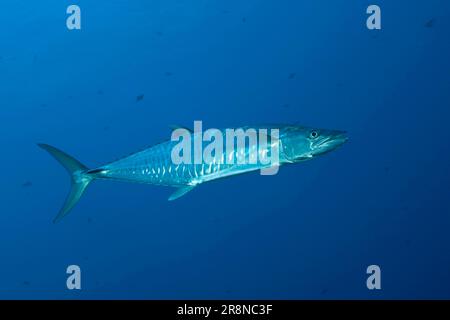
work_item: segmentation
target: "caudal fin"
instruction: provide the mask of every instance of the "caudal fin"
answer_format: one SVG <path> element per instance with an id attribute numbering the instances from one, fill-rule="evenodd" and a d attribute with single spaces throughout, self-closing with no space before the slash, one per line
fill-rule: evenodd
<path id="1" fill-rule="evenodd" d="M 38 144 L 38 146 L 44 149 L 58 161 L 61 165 L 65 167 L 71 177 L 71 189 L 69 194 L 66 199 L 65 203 L 55 218 L 53 222 L 56 223 L 69 213 L 69 212 L 75 205 L 79 200 L 83 194 L 86 188 L 93 179 L 93 177 L 85 172 L 89 169 L 77 160 L 62 151 L 55 148 L 49 145 L 45 144 Z"/>

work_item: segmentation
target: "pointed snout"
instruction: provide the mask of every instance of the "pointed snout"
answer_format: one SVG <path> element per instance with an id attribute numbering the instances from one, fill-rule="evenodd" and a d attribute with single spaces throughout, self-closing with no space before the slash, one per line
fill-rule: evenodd
<path id="1" fill-rule="evenodd" d="M 348 135 L 346 131 L 342 131 L 335 130 L 334 132 L 333 130 L 330 138 L 336 145 L 340 145 L 344 143 L 348 140 Z"/>
<path id="2" fill-rule="evenodd" d="M 347 132 L 343 131 L 334 130 L 331 130 L 324 132 L 322 141 L 320 141 L 316 148 L 316 154 L 321 154 L 326 153 L 333 150 L 337 148 L 343 144 L 348 140 L 348 137 Z"/>

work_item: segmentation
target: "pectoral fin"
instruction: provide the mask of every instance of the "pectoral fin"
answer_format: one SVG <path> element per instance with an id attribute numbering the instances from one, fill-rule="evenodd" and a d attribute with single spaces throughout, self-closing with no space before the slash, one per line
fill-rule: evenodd
<path id="1" fill-rule="evenodd" d="M 189 185 L 185 186 L 183 186 L 178 188 L 177 190 L 172 193 L 168 199 L 170 201 L 176 200 L 177 199 L 181 197 L 190 191 L 195 188 L 195 186 Z"/>

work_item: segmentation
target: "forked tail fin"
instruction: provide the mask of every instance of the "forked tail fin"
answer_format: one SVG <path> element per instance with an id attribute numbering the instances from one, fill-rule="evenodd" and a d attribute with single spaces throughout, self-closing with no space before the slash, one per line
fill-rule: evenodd
<path id="1" fill-rule="evenodd" d="M 69 194 L 66 199 L 65 203 L 53 221 L 55 223 L 62 219 L 65 215 L 66 216 L 79 200 L 83 194 L 86 188 L 94 178 L 93 176 L 86 173 L 86 171 L 89 169 L 77 160 L 65 153 L 49 145 L 45 144 L 38 144 L 38 146 L 42 148 L 52 155 L 61 165 L 65 167 L 71 177 L 71 189 Z"/>

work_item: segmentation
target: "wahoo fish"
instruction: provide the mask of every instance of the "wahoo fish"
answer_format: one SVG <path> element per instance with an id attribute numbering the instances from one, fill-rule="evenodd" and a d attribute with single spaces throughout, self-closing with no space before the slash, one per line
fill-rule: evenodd
<path id="1" fill-rule="evenodd" d="M 180 146 L 180 142 L 174 140 L 173 138 L 94 169 L 90 169 L 71 156 L 60 150 L 47 144 L 37 144 L 55 158 L 68 172 L 71 178 L 71 188 L 65 202 L 53 222 L 57 222 L 67 215 L 76 204 L 92 181 L 102 179 L 176 187 L 175 191 L 167 200 L 174 200 L 184 195 L 199 185 L 206 182 L 243 173 L 271 168 L 275 165 L 261 159 L 251 162 L 238 161 L 238 157 L 249 158 L 252 152 L 260 154 L 266 151 L 258 146 L 260 142 L 239 144 L 232 152 L 223 154 L 219 152 L 212 153 L 212 160 L 205 162 L 187 162 L 175 163 L 173 157 L 174 149 Z M 289 125 L 261 127 L 255 129 L 267 132 L 267 146 L 277 142 L 277 167 L 284 165 L 306 161 L 331 151 L 342 145 L 348 139 L 346 132 L 340 131 Z M 195 148 L 196 140 L 203 133 L 179 127 L 173 130 L 181 129 L 187 131 L 187 138 L 192 138 L 192 142 L 187 142 Z M 248 131 L 249 127 L 242 127 L 233 130 Z M 216 130 L 225 136 L 228 129 Z M 208 145 L 204 140 L 200 140 L 202 148 Z M 277 133 L 276 140 L 272 135 L 275 129 Z M 228 159 L 233 161 L 224 161 L 224 157 Z M 275 153 L 271 148 L 270 153 Z"/>

